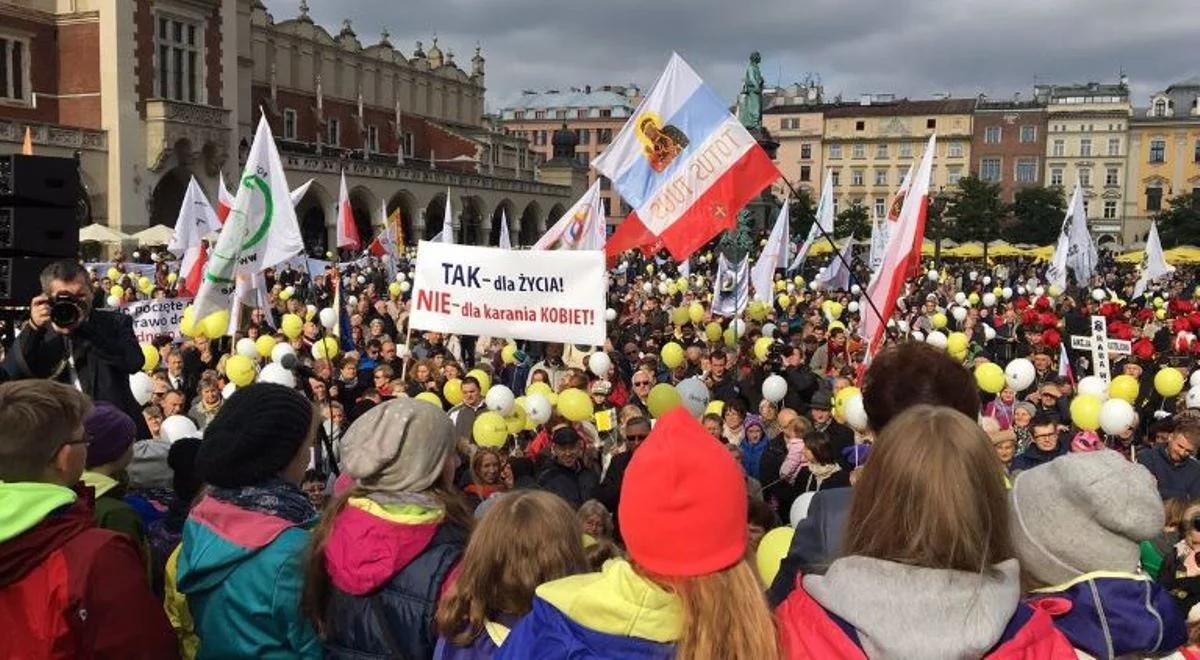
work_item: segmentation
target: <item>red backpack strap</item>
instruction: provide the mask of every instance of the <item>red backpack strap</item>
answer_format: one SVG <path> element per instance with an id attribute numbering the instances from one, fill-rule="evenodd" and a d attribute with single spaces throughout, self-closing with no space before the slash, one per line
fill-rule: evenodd
<path id="1" fill-rule="evenodd" d="M 839 622 L 805 591 L 801 582 L 802 576 L 798 576 L 796 587 L 785 601 L 775 610 L 775 614 L 785 658 L 790 660 L 839 658 L 847 660 L 867 660 L 864 652 Z"/>

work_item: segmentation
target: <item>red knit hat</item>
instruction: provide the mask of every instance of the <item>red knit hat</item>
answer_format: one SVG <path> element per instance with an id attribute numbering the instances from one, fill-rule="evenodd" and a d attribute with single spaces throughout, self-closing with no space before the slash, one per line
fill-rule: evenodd
<path id="1" fill-rule="evenodd" d="M 652 573 L 672 577 L 688 577 L 713 573 L 733 565 L 743 557 L 748 543 L 748 500 L 744 474 L 731 453 L 710 435 L 682 406 L 658 419 L 652 432 L 637 450 L 624 475 L 618 512 L 620 528 L 632 561 Z"/>

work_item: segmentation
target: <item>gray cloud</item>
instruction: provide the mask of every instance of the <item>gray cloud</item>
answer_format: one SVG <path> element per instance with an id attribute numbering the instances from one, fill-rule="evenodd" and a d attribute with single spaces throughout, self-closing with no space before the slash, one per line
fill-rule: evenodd
<path id="1" fill-rule="evenodd" d="M 1135 104 L 1146 105 L 1150 93 L 1178 80 L 1200 75 L 1200 14 L 1193 0 L 954 0 L 741 0 L 596 0 L 402 0 L 310 0 L 312 17 L 336 34 L 342 18 L 351 18 L 361 41 L 373 44 L 384 26 L 402 52 L 410 54 L 417 39 L 428 44 L 435 31 L 443 48 L 452 48 L 460 65 L 466 69 L 476 43 L 482 44 L 487 62 L 488 107 L 493 109 L 516 97 L 522 90 L 633 82 L 650 86 L 675 49 L 720 93 L 733 100 L 750 51 L 760 50 L 767 84 L 796 82 L 807 72 L 820 74 L 828 99 L 840 93 L 850 100 L 867 91 L 920 98 L 942 91 L 965 97 L 983 93 L 998 99 L 1020 91 L 1027 99 L 1035 82 L 1115 81 L 1122 67 L 1131 77 Z M 277 21 L 296 16 L 298 0 L 266 0 Z"/>

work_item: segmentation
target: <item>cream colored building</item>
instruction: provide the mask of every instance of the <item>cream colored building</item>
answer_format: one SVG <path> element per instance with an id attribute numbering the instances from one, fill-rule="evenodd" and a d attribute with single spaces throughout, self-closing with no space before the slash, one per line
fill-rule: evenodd
<path id="1" fill-rule="evenodd" d="M 974 99 L 909 100 L 864 96 L 858 104 L 844 104 L 824 110 L 823 163 L 833 174 L 835 213 L 854 205 L 865 206 L 874 217 L 885 217 L 887 201 L 898 188 L 909 167 L 917 163 L 923 154 L 930 135 L 937 133 L 936 151 L 930 185 L 932 194 L 954 185 L 970 171 Z"/>
<path id="2" fill-rule="evenodd" d="M 1046 105 L 1047 119 L 1045 185 L 1061 187 L 1067 196 L 1071 195 L 1077 183 L 1081 187 L 1090 227 L 1100 245 L 1125 243 L 1124 211 L 1127 145 L 1132 109 L 1130 105 L 1127 82 L 1123 79 L 1117 84 L 1091 83 L 1065 86 L 1041 85 L 1035 87 L 1035 98 Z"/>
<path id="3" fill-rule="evenodd" d="M 1136 109 L 1130 122 L 1128 158 L 1126 162 L 1126 182 L 1125 209 L 1126 237 L 1128 242 L 1143 242 L 1152 220 L 1158 212 L 1169 208 L 1169 200 L 1173 197 L 1200 191 L 1200 78 L 1193 78 L 1175 84 L 1151 96 L 1149 107 Z"/>
<path id="4" fill-rule="evenodd" d="M 820 104 L 795 105 L 789 104 L 770 107 L 763 112 L 763 125 L 779 144 L 775 162 L 782 175 L 798 190 L 806 190 L 815 201 L 821 195 L 823 153 L 824 109 L 831 106 Z M 786 186 L 779 182 L 773 185 L 773 192 L 782 198 L 786 192 Z"/>

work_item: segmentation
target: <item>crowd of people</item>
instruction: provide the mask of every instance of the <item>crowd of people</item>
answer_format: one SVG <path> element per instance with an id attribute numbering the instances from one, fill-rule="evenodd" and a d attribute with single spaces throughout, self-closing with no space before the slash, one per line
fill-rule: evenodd
<path id="1" fill-rule="evenodd" d="M 608 342 L 596 347 L 441 334 L 408 327 L 408 261 L 375 259 L 267 273 L 267 306 L 247 311 L 231 335 L 227 320 L 186 319 L 181 333 L 139 344 L 117 303 L 177 295 L 178 279 L 162 261 L 151 279 L 120 260 L 96 269 L 66 262 L 47 268 L 28 320 L 4 355 L 0 394 L 0 656 L 16 658 L 1037 658 L 1200 657 L 1200 394 L 1189 394 L 1200 323 L 1195 273 L 1183 269 L 1134 298 L 1135 270 L 1104 260 L 1093 280 L 1061 292 L 1045 283 L 1044 263 L 1021 259 L 950 263 L 908 279 L 879 353 L 868 360 L 859 331 L 864 270 L 843 291 L 809 285 L 814 270 L 776 275 L 775 291 L 728 318 L 712 313 L 712 299 L 731 292 L 713 278 L 714 255 L 705 251 L 683 272 L 667 258 L 630 253 L 608 274 Z M 1111 352 L 1111 383 L 1094 379 L 1096 353 L 1071 347 L 1071 337 L 1091 337 L 1093 316 L 1104 316 L 1109 337 L 1130 342 L 1129 353 Z"/>

